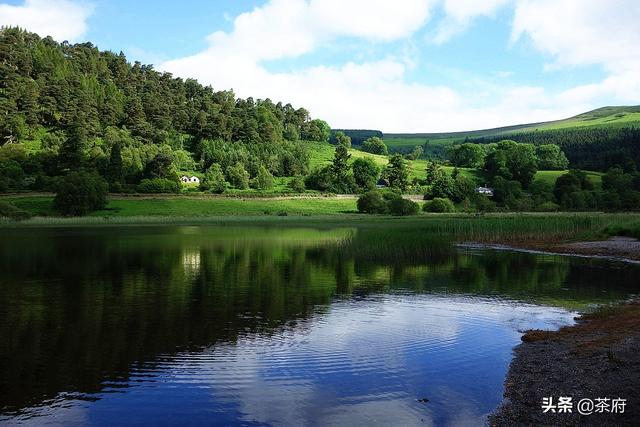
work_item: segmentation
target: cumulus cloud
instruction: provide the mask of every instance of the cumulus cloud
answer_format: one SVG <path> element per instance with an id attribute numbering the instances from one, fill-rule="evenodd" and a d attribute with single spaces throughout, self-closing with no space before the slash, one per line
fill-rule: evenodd
<path id="1" fill-rule="evenodd" d="M 0 26 L 17 26 L 36 33 L 43 37 L 50 36 L 59 41 L 76 41 L 87 32 L 87 20 L 92 12 L 92 7 L 84 3 L 80 3 L 69 0 L 26 0 L 22 5 L 0 4 Z"/>
<path id="2" fill-rule="evenodd" d="M 602 81 L 579 86 L 560 93 L 557 98 L 559 102 L 582 104 L 589 103 L 599 99 L 613 99 L 622 103 L 637 103 L 640 99 L 640 48 L 640 3 L 635 0 L 613 0 L 605 2 L 597 0 L 522 0 L 517 5 L 513 23 L 512 42 L 525 38 L 529 39 L 535 48 L 551 56 L 554 60 L 546 68 L 551 71 L 563 68 L 594 65 L 600 66 L 609 74 Z"/>
<path id="3" fill-rule="evenodd" d="M 435 43 L 441 44 L 447 41 L 454 36 L 465 31 L 474 19 L 481 16 L 493 16 L 502 8 L 514 0 L 445 0 L 443 6 L 445 17 L 439 24 L 435 35 L 430 40 Z"/>
<path id="4" fill-rule="evenodd" d="M 465 130 L 555 119 L 579 113 L 611 100 L 635 102 L 640 98 L 640 84 L 633 75 L 638 73 L 639 7 L 634 0 L 614 0 L 617 5 L 590 0 L 491 0 L 480 2 L 468 0 L 400 0 L 392 3 L 385 0 L 272 0 L 249 12 L 238 15 L 233 21 L 233 29 L 227 32 L 219 31 L 209 35 L 209 48 L 197 54 L 164 62 L 157 67 L 183 77 L 192 77 L 220 89 L 233 88 L 239 96 L 280 100 L 308 108 L 314 116 L 326 119 L 334 127 L 381 129 L 386 132 L 411 132 Z M 445 17 L 435 27 L 443 41 L 455 34 L 445 29 L 450 23 L 456 31 L 466 28 L 477 16 L 492 16 L 508 5 L 514 6 L 512 43 L 529 38 L 534 48 L 551 55 L 559 66 L 603 65 L 610 74 L 605 80 L 561 91 L 549 91 L 542 87 L 504 84 L 510 72 L 501 72 L 475 84 L 465 77 L 456 90 L 442 85 L 412 82 L 411 78 L 420 59 L 414 37 L 429 21 L 435 7 L 442 7 Z M 367 46 L 393 43 L 396 52 L 375 60 L 359 59 L 336 65 L 306 66 L 276 71 L 270 66 L 280 59 L 301 57 L 343 42 L 345 38 L 367 42 Z"/>

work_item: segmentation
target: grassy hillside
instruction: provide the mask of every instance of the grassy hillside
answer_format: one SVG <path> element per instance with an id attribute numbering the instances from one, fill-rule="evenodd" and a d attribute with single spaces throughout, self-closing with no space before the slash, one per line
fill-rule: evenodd
<path id="1" fill-rule="evenodd" d="M 435 133 L 393 134 L 384 134 L 384 140 L 388 147 L 393 148 L 413 147 L 419 145 L 424 145 L 428 140 L 428 146 L 447 146 L 454 142 L 470 138 L 502 136 L 506 137 L 511 134 L 524 132 L 558 130 L 563 129 L 586 128 L 590 127 L 599 128 L 635 126 L 640 126 L 640 106 L 613 106 L 601 108 L 561 120 L 537 123 L 532 123 L 496 128 L 463 132 Z"/>
<path id="2" fill-rule="evenodd" d="M 330 164 L 333 158 L 335 148 L 333 145 L 325 143 L 310 143 L 310 163 L 312 168 Z M 349 151 L 353 159 L 360 158 L 370 158 L 378 165 L 382 167 L 388 163 L 388 157 L 369 153 L 352 148 Z M 426 177 L 427 160 L 418 160 L 412 161 L 408 161 L 411 178 L 417 177 L 422 179 Z M 569 171 L 538 171 L 533 180 L 541 180 L 553 185 L 559 176 L 568 172 Z M 460 173 L 470 178 L 478 185 L 484 184 L 487 180 L 480 171 L 474 169 L 464 168 L 459 168 Z M 595 172 L 588 172 L 587 174 L 593 183 L 597 186 L 601 186 L 601 173 Z M 442 167 L 450 174 L 454 168 L 450 166 L 446 166 Z"/>

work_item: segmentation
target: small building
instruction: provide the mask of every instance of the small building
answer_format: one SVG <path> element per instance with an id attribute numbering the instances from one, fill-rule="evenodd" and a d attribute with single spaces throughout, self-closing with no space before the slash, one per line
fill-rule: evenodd
<path id="1" fill-rule="evenodd" d="M 192 176 L 190 177 L 185 175 L 181 177 L 181 182 L 186 183 L 198 184 L 200 183 L 200 179 L 198 177 L 194 176 Z"/>
<path id="2" fill-rule="evenodd" d="M 490 187 L 484 186 L 480 186 L 475 189 L 475 190 L 477 193 L 490 197 L 494 196 L 493 195 L 494 189 Z"/>

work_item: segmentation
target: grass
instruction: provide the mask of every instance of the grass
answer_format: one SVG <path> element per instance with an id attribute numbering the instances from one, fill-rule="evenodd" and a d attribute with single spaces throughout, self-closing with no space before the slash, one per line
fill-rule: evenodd
<path id="1" fill-rule="evenodd" d="M 326 226 L 351 225 L 361 227 L 390 228 L 395 230 L 405 228 L 413 237 L 423 233 L 451 238 L 455 240 L 469 240 L 490 243 L 555 242 L 599 238 L 618 233 L 636 236 L 640 227 L 640 213 L 613 214 L 591 213 L 522 214 L 508 213 L 479 216 L 464 214 L 421 214 L 417 217 L 401 218 L 356 214 L 356 199 L 339 197 L 278 198 L 261 198 L 247 199 L 224 197 L 159 197 L 141 198 L 125 197 L 113 198 L 106 209 L 82 218 L 57 218 L 52 208 L 52 196 L 4 197 L 0 199 L 38 216 L 18 223 L 8 220 L 0 221 L 4 226 L 44 225 L 152 224 L 217 223 L 282 223 Z"/>
<path id="2" fill-rule="evenodd" d="M 94 212 L 90 216 L 107 218 L 118 217 L 203 217 L 240 215 L 245 216 L 269 215 L 333 215 L 356 212 L 356 198 L 347 198 L 312 197 L 301 199 L 259 198 L 215 197 L 190 197 L 186 196 L 152 197 L 137 198 L 133 197 L 115 197 L 110 200 L 106 209 Z M 39 216 L 56 216 L 52 204 L 53 198 L 49 196 L 24 196 L 22 197 L 10 197 L 1 199 L 19 208 Z"/>

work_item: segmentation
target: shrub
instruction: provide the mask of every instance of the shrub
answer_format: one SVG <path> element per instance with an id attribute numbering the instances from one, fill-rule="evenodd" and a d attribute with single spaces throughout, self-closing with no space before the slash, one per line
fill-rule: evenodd
<path id="1" fill-rule="evenodd" d="M 292 180 L 287 184 L 287 187 L 291 190 L 297 193 L 303 193 L 305 190 L 305 184 L 304 180 L 301 176 L 297 175 L 299 176 L 294 176 Z"/>
<path id="2" fill-rule="evenodd" d="M 83 172 L 71 172 L 65 176 L 59 181 L 54 203 L 54 208 L 63 215 L 74 216 L 78 216 L 85 215 L 92 211 L 104 208 L 107 202 L 108 185 L 104 179 L 97 175 Z"/>
<path id="3" fill-rule="evenodd" d="M 205 173 L 203 178 L 200 184 L 200 189 L 204 191 L 209 191 L 220 194 L 224 192 L 226 188 L 226 183 L 225 178 L 220 165 L 213 163 Z"/>
<path id="4" fill-rule="evenodd" d="M 20 209 L 13 205 L 5 202 L 0 202 L 0 217 L 4 217 L 19 221 L 20 220 L 29 219 L 32 215 L 27 211 Z"/>
<path id="5" fill-rule="evenodd" d="M 416 215 L 419 211 L 419 206 L 416 202 L 400 197 L 396 197 L 398 198 L 394 198 L 388 202 L 388 207 L 389 211 L 392 215 L 401 216 L 405 216 Z"/>
<path id="6" fill-rule="evenodd" d="M 236 163 L 236 164 L 227 168 L 226 172 L 227 178 L 230 184 L 234 187 L 238 189 L 247 189 L 249 186 L 249 174 L 241 163 Z"/>
<path id="7" fill-rule="evenodd" d="M 267 169 L 264 165 L 260 165 L 258 169 L 257 175 L 254 181 L 255 188 L 259 190 L 267 190 L 272 189 L 274 184 L 274 180 L 272 175 Z"/>
<path id="8" fill-rule="evenodd" d="M 388 155 L 388 150 L 386 145 L 382 139 L 378 137 L 372 137 L 363 142 L 361 147 L 362 151 L 368 152 L 373 154 Z"/>
<path id="9" fill-rule="evenodd" d="M 176 181 L 164 178 L 155 178 L 153 179 L 145 179 L 141 180 L 137 187 L 137 191 L 141 193 L 179 193 L 181 189 L 180 183 Z"/>
<path id="10" fill-rule="evenodd" d="M 357 207 L 359 212 L 364 213 L 369 213 L 373 214 L 378 213 L 385 213 L 387 210 L 387 202 L 383 198 L 382 194 L 378 191 L 373 190 L 366 193 L 359 197 L 357 201 Z"/>
<path id="11" fill-rule="evenodd" d="M 560 206 L 557 204 L 553 202 L 549 201 L 537 205 L 536 210 L 542 212 L 555 212 L 559 210 Z"/>
<path id="12" fill-rule="evenodd" d="M 455 208 L 453 203 L 450 199 L 446 198 L 435 198 L 424 203 L 423 210 L 426 212 L 441 213 L 454 212 Z"/>

